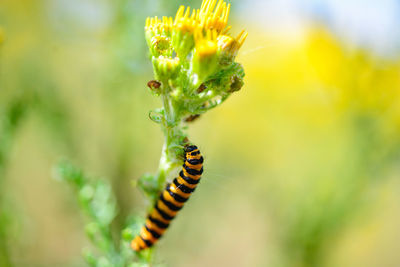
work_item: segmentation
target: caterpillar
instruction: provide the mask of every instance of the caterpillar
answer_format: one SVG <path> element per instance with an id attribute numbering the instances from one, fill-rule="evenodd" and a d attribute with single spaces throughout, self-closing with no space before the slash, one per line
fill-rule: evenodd
<path id="1" fill-rule="evenodd" d="M 184 147 L 185 156 L 184 163 L 178 177 L 174 179 L 172 183 L 168 183 L 166 187 L 160 195 L 154 207 L 148 215 L 144 225 L 141 229 L 139 234 L 132 240 L 131 245 L 132 249 L 136 251 L 141 251 L 154 245 L 161 237 L 184 204 L 195 190 L 203 171 L 203 158 L 198 148 L 194 145 Z"/>

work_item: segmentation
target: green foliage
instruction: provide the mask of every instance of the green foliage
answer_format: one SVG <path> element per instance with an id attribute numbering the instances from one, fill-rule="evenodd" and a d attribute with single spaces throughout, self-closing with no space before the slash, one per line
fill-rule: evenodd
<path id="1" fill-rule="evenodd" d="M 133 254 L 127 242 L 123 239 L 117 238 L 117 241 L 114 240 L 112 234 L 112 223 L 117 213 L 116 201 L 113 193 L 110 184 L 103 180 L 96 180 L 90 179 L 79 169 L 66 162 L 62 162 L 57 167 L 55 171 L 55 177 L 60 180 L 67 182 L 73 189 L 77 196 L 79 203 L 81 209 L 87 217 L 88 221 L 85 228 L 87 235 L 93 246 L 97 248 L 98 254 L 94 254 L 88 249 L 84 249 L 83 254 L 87 262 L 90 266 L 103 267 L 113 266 L 120 267 L 128 266 L 132 262 Z M 123 234 L 126 236 L 126 229 Z"/>
<path id="2" fill-rule="evenodd" d="M 80 208 L 87 218 L 85 229 L 86 234 L 91 242 L 92 246 L 96 248 L 96 254 L 90 248 L 84 248 L 82 253 L 86 261 L 90 266 L 97 267 L 129 267 L 134 266 L 143 267 L 150 266 L 153 259 L 152 252 L 152 248 L 136 254 L 131 248 L 130 243 L 134 236 L 138 234 L 140 229 L 144 222 L 142 217 L 129 217 L 127 226 L 123 229 L 113 230 L 113 223 L 118 211 L 114 194 L 110 184 L 105 180 L 93 179 L 88 177 L 79 169 L 65 161 L 58 164 L 55 169 L 54 176 L 57 180 L 65 181 L 72 187 L 77 197 Z"/>
<path id="3" fill-rule="evenodd" d="M 3 172 L 5 167 L 6 162 L 13 139 L 17 129 L 21 121 L 26 113 L 28 107 L 28 103 L 26 99 L 21 97 L 14 100 L 0 112 L 0 134 L 1 132 L 0 139 L 0 177 L 3 176 Z"/>
<path id="4" fill-rule="evenodd" d="M 9 253 L 9 241 L 11 237 L 11 227 L 16 216 L 12 216 L 13 213 L 10 201 L 8 199 L 8 194 L 5 187 L 5 175 L 6 167 L 10 150 L 14 140 L 16 132 L 27 111 L 27 104 L 25 98 L 18 98 L 1 110 L 0 115 L 0 266 L 8 267 L 12 266 L 11 256 Z"/>

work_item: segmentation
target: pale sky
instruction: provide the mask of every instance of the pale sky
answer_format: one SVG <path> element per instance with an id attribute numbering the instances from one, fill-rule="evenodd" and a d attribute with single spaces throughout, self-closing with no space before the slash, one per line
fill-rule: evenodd
<path id="1" fill-rule="evenodd" d="M 340 37 L 350 42 L 373 50 L 385 55 L 397 54 L 400 50 L 400 0 L 248 0 L 234 2 L 240 5 L 241 14 L 240 19 L 246 19 L 250 23 L 256 23 L 260 24 L 267 30 L 290 34 L 299 34 L 312 21 L 318 21 L 323 23 Z"/>

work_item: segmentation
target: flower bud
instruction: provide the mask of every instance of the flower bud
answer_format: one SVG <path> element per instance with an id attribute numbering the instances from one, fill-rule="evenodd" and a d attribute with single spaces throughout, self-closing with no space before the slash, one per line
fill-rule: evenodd
<path id="1" fill-rule="evenodd" d="M 174 30 L 172 34 L 172 46 L 178 57 L 182 58 L 186 58 L 189 53 L 191 52 L 194 47 L 194 41 L 193 34 L 185 32 L 183 32 L 179 30 Z"/>
<path id="2" fill-rule="evenodd" d="M 170 42 L 171 35 L 172 29 L 172 24 L 173 22 L 171 17 L 165 17 L 161 20 L 156 17 L 152 18 L 147 18 L 145 28 L 145 38 L 151 53 L 154 56 L 164 55 L 168 55 L 172 53 Z"/>
<path id="3" fill-rule="evenodd" d="M 173 30 L 172 35 L 172 45 L 178 57 L 182 58 L 186 58 L 194 46 L 194 40 L 193 35 L 195 31 L 199 26 L 196 17 L 196 10 L 193 10 L 190 16 L 190 7 L 187 8 L 185 12 L 185 6 L 180 6 L 175 17 Z"/>
<path id="4" fill-rule="evenodd" d="M 216 70 L 218 66 L 218 54 L 217 56 L 218 47 L 216 39 L 216 31 L 208 30 L 205 36 L 202 32 L 196 32 L 195 37 L 195 48 L 193 57 L 192 62 L 192 69 L 194 77 L 192 81 L 193 86 L 197 88 L 207 77 L 213 74 Z"/>
<path id="5" fill-rule="evenodd" d="M 166 56 L 171 56 L 172 54 L 172 48 L 170 42 L 170 38 L 164 36 L 156 35 L 158 36 L 154 36 L 151 38 L 151 42 L 149 48 L 152 55 L 157 57 L 161 55 Z"/>
<path id="6" fill-rule="evenodd" d="M 218 46 L 219 50 L 219 63 L 223 66 L 227 66 L 234 62 L 234 60 L 237 55 L 238 51 L 244 42 L 247 36 L 246 32 L 242 31 L 236 38 L 234 38 L 228 35 L 221 35 L 217 37 Z"/>
<path id="7" fill-rule="evenodd" d="M 155 74 L 157 79 L 162 81 L 174 78 L 178 73 L 181 67 L 179 58 L 177 57 L 173 58 L 162 56 L 158 56 L 160 57 L 153 57 L 153 66 Z"/>

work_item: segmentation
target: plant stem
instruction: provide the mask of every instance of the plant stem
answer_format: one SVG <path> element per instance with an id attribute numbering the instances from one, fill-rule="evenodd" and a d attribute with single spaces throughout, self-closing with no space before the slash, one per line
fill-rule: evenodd
<path id="1" fill-rule="evenodd" d="M 159 191 L 161 190 L 165 183 L 167 177 L 170 171 L 176 167 L 180 161 L 178 155 L 176 151 L 176 147 L 180 145 L 182 139 L 184 139 L 185 135 L 182 130 L 181 117 L 172 100 L 169 94 L 171 90 L 167 82 L 163 82 L 165 87 L 162 94 L 162 99 L 164 110 L 164 118 L 161 125 L 164 135 L 164 144 L 162 150 L 159 166 L 158 173 L 156 177 Z"/>
<path id="2" fill-rule="evenodd" d="M 167 142 L 166 140 L 163 146 L 160 160 L 159 165 L 157 177 L 157 182 L 159 190 L 163 185 L 165 181 L 170 168 L 170 162 L 168 158 L 167 146 Z"/>

